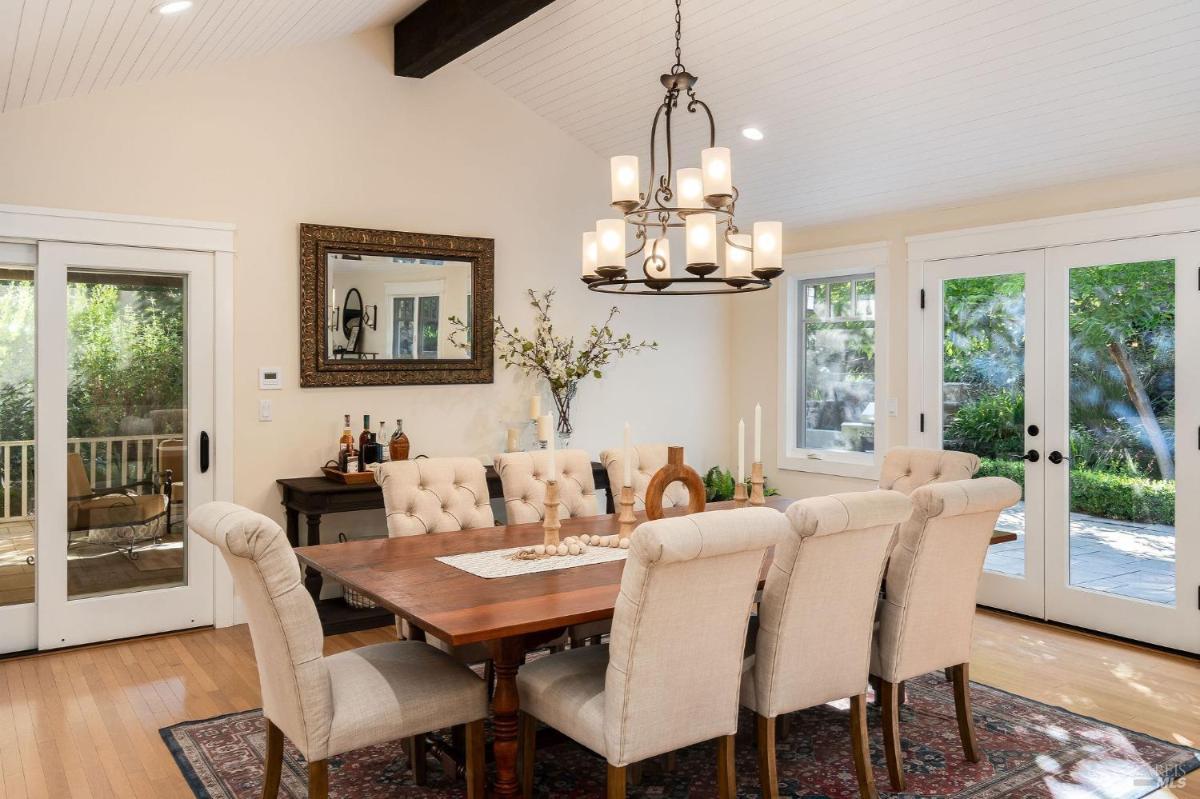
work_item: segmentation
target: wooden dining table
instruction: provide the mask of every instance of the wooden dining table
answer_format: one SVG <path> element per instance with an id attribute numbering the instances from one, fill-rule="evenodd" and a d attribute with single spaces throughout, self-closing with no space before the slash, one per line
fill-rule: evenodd
<path id="1" fill-rule="evenodd" d="M 547 644 L 572 625 L 612 618 L 625 560 L 487 580 L 440 562 L 437 557 L 539 544 L 544 538 L 540 522 L 457 532 L 300 547 L 295 552 L 305 565 L 362 594 L 406 620 L 418 630 L 456 646 L 485 641 L 492 658 L 496 683 L 492 700 L 495 779 L 491 796 L 516 797 L 520 792 L 517 770 L 519 696 L 515 677 L 528 652 Z M 616 533 L 617 517 L 611 514 L 562 520 L 561 536 Z M 795 500 L 768 496 L 767 505 L 781 511 Z M 707 510 L 734 508 L 734 502 L 709 503 Z M 1015 534 L 997 533 L 991 543 L 1015 540 Z M 681 515 L 685 508 L 668 509 L 665 515 Z M 764 563 L 763 578 L 770 560 Z"/>

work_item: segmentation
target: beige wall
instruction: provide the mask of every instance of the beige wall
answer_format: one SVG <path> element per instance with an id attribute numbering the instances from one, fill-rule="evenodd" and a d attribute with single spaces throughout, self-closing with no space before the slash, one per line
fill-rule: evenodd
<path id="1" fill-rule="evenodd" d="M 890 313 L 888 395 L 898 401 L 898 416 L 890 420 L 890 444 L 904 444 L 910 412 L 907 401 L 909 365 L 907 346 L 908 327 L 913 310 L 908 301 L 906 236 L 1089 211 L 1200 195 L 1200 167 L 1166 173 L 1125 177 L 1036 191 L 953 208 L 917 211 L 789 232 L 785 250 L 790 253 L 881 241 L 889 243 Z M 764 407 L 764 460 L 768 481 L 790 496 L 802 497 L 873 487 L 870 481 L 777 469 L 777 438 L 778 345 L 781 335 L 777 294 L 775 290 L 742 298 L 732 309 L 734 358 L 730 383 L 732 414 L 751 417 L 756 400 Z"/>
<path id="2" fill-rule="evenodd" d="M 237 225 L 235 281 L 235 500 L 281 519 L 276 477 L 313 473 L 332 456 L 344 413 L 403 420 L 416 454 L 488 456 L 502 446 L 504 423 L 523 417 L 531 384 L 498 366 L 494 385 L 300 390 L 297 383 L 298 337 L 297 225 L 308 222 L 495 238 L 496 246 L 496 308 L 508 321 L 529 330 L 526 289 L 558 288 L 555 316 L 561 332 L 584 336 L 590 323 L 601 320 L 613 298 L 587 292 L 578 280 L 579 233 L 609 212 L 607 163 L 464 68 L 450 67 L 421 82 L 391 76 L 390 28 L 235 64 L 0 116 L 0 203 L 32 205 L 230 222 Z M 582 386 L 575 408 L 576 443 L 594 453 L 621 440 L 621 424 L 629 419 L 638 439 L 684 442 L 697 466 L 710 464 L 726 452 L 728 323 L 724 300 L 622 298 L 618 328 L 661 342 L 661 350 L 618 363 Z M 381 513 L 362 518 L 333 517 L 324 525 L 327 537 L 343 529 L 385 530 Z M 284 390 L 258 392 L 257 367 L 282 366 Z M 258 398 L 273 400 L 274 422 L 257 422 Z"/>

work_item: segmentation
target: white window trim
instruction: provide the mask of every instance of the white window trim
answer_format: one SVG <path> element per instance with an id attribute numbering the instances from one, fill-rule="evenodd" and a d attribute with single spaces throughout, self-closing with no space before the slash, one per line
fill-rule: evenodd
<path id="1" fill-rule="evenodd" d="M 883 455 L 887 448 L 889 406 L 887 393 L 890 295 L 888 270 L 890 249 L 885 241 L 867 244 L 792 254 L 784 257 L 785 276 L 780 292 L 780 328 L 782 339 L 779 354 L 778 406 L 780 413 L 777 465 L 780 469 L 877 480 Z M 875 281 L 875 373 L 875 400 L 876 410 L 874 454 L 869 454 L 803 449 L 793 446 L 796 439 L 796 395 L 798 342 L 795 336 L 799 312 L 797 284 L 805 280 L 872 274 Z"/>

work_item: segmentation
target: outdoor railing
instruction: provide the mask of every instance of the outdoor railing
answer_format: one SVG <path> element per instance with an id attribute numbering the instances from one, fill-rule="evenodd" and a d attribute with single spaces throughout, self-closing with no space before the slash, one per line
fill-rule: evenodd
<path id="1" fill-rule="evenodd" d="M 92 488 L 99 489 L 114 487 L 144 480 L 160 470 L 159 453 L 161 442 L 181 438 L 179 433 L 154 434 L 68 439 L 68 452 L 79 453 Z M 34 440 L 0 441 L 0 522 L 32 519 L 34 507 Z"/>

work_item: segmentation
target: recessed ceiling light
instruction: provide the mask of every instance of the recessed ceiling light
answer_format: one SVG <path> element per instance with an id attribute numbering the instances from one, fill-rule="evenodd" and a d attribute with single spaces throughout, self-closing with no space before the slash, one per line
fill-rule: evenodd
<path id="1" fill-rule="evenodd" d="M 742 135 L 746 138 L 753 141 L 760 141 L 764 139 L 764 135 L 760 128 L 749 126 L 743 128 L 741 131 Z"/>
<path id="2" fill-rule="evenodd" d="M 189 10 L 193 5 L 192 0 L 172 0 L 169 2 L 164 2 L 154 6 L 153 10 L 162 15 L 174 15 Z"/>

